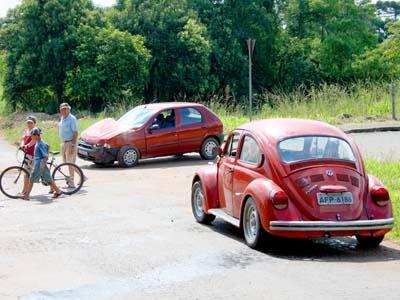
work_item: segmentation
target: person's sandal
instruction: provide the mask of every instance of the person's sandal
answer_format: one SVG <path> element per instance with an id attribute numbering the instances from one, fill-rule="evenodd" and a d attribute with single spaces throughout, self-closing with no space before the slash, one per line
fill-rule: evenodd
<path id="1" fill-rule="evenodd" d="M 53 199 L 57 198 L 63 194 L 61 191 L 59 192 L 56 191 L 53 195 L 52 197 Z"/>
<path id="2" fill-rule="evenodd" d="M 21 197 L 22 200 L 29 201 L 30 199 L 31 198 L 27 195 L 23 195 L 25 196 Z"/>
<path id="3" fill-rule="evenodd" d="M 50 194 L 54 194 L 56 192 L 54 190 L 50 190 L 49 193 Z"/>

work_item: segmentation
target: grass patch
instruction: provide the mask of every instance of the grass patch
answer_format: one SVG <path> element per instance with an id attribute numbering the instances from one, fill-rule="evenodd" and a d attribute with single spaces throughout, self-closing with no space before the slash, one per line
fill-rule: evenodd
<path id="1" fill-rule="evenodd" d="M 393 211 L 395 218 L 400 216 L 400 162 L 380 162 L 372 160 L 366 160 L 365 162 L 366 168 L 368 173 L 372 174 L 381 180 L 389 190 L 393 207 Z M 398 241 L 400 240 L 400 225 L 398 220 L 393 229 L 388 236 Z"/>
<path id="2" fill-rule="evenodd" d="M 382 121 L 391 119 L 391 101 L 388 84 L 366 84 L 356 84 L 347 88 L 337 85 L 324 85 L 319 89 L 311 89 L 309 90 L 299 89 L 290 93 L 279 92 L 273 93 L 266 93 L 262 95 L 256 96 L 255 103 L 265 103 L 253 114 L 253 119 L 280 118 L 298 118 L 319 120 L 331 124 L 336 125 L 348 123 L 361 123 L 371 121 Z M 223 121 L 225 127 L 225 131 L 229 131 L 249 121 L 247 107 L 237 107 L 232 109 L 217 98 L 211 105 L 212 110 L 220 116 Z"/>

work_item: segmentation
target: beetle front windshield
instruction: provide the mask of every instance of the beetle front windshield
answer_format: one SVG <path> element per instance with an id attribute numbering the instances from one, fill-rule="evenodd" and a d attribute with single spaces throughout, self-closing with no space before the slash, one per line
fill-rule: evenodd
<path id="1" fill-rule="evenodd" d="M 139 106 L 124 114 L 117 122 L 121 125 L 138 128 L 145 124 L 151 117 L 154 113 L 154 111 L 143 106 Z"/>
<path id="2" fill-rule="evenodd" d="M 302 137 L 297 137 L 285 139 L 279 143 L 278 148 L 281 160 L 286 163 L 291 163 L 300 161 L 321 159 L 325 160 L 328 159 L 354 161 L 356 160 L 350 145 L 345 141 L 339 138 L 323 136 L 306 136 Z"/>

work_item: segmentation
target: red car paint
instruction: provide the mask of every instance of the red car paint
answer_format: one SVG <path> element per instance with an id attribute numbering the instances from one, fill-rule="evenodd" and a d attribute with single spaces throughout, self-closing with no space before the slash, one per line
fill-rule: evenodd
<path id="1" fill-rule="evenodd" d="M 201 152 L 203 143 L 210 138 L 217 142 L 218 147 L 223 140 L 223 125 L 219 118 L 207 108 L 201 104 L 191 103 L 169 102 L 143 105 L 137 107 L 125 115 L 134 114 L 134 110 L 138 111 L 136 119 L 131 119 L 132 123 L 122 117 L 118 121 L 108 118 L 98 122 L 87 129 L 82 134 L 79 142 L 78 151 L 79 157 L 99 164 L 112 163 L 121 157 L 121 152 L 128 148 L 134 149 L 137 153 L 138 158 L 144 158 L 171 155 L 177 155 L 192 152 Z M 145 114 L 144 123 L 134 123 Z M 149 128 L 156 124 L 160 126 L 154 130 Z M 211 159 L 215 156 L 205 158 Z M 131 166 L 126 164 L 123 166 Z"/>
<path id="2" fill-rule="evenodd" d="M 192 195 L 192 208 L 198 222 L 214 220 L 203 218 L 214 215 L 242 228 L 244 224 L 244 207 L 249 198 L 255 200 L 258 218 L 264 232 L 284 237 L 299 238 L 342 236 L 354 236 L 378 239 L 390 231 L 393 225 L 392 209 L 390 199 L 379 207 L 371 198 L 371 188 L 385 186 L 375 177 L 366 174 L 361 154 L 353 140 L 336 127 L 316 121 L 295 119 L 272 119 L 249 123 L 232 131 L 228 136 L 227 141 L 222 147 L 219 161 L 215 164 L 203 167 L 196 172 L 192 183 L 201 182 L 202 193 L 197 194 L 194 188 Z M 315 151 L 319 158 L 311 159 L 302 159 L 286 162 L 283 157 L 289 153 L 301 155 Z M 271 197 L 281 190 L 280 197 L 287 195 L 287 207 L 283 209 L 275 208 Z M 302 150 L 290 152 L 280 148 L 284 141 L 292 142 L 292 147 L 299 147 L 294 144 L 298 141 L 304 141 Z M 251 164 L 246 162 L 248 156 L 257 151 L 248 151 L 242 154 L 244 147 L 248 149 L 259 149 L 259 155 L 254 156 Z M 323 146 L 310 144 L 306 147 L 307 140 L 314 141 L 326 141 L 324 153 L 318 152 Z M 237 152 L 230 155 L 232 149 L 231 140 L 237 138 Z M 336 148 L 335 156 L 327 151 L 331 144 L 327 143 L 332 143 Z M 195 207 L 202 209 L 204 214 L 196 213 Z M 202 199 L 202 206 L 197 204 L 196 199 Z M 347 157 L 338 159 L 339 155 Z M 335 205 L 332 201 L 339 201 Z"/>

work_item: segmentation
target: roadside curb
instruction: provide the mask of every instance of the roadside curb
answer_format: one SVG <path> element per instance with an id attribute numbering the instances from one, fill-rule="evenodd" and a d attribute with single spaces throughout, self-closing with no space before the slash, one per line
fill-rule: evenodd
<path id="1" fill-rule="evenodd" d="M 375 127 L 357 128 L 345 129 L 341 128 L 344 132 L 348 134 L 353 133 L 364 133 L 379 132 L 396 131 L 400 131 L 400 126 L 382 126 L 380 127 Z"/>

